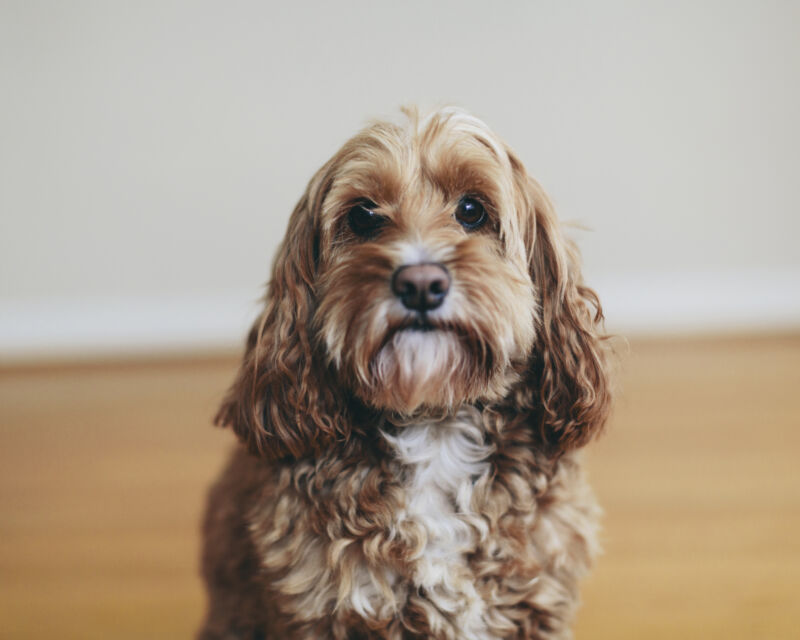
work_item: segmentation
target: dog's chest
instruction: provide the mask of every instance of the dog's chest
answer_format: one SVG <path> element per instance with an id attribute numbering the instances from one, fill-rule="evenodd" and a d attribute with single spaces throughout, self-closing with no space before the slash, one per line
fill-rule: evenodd
<path id="1" fill-rule="evenodd" d="M 489 472 L 489 456 L 492 448 L 485 443 L 478 414 L 464 410 L 452 419 L 441 422 L 407 425 L 386 437 L 401 468 L 406 501 L 396 517 L 396 535 L 406 543 L 407 557 L 413 570 L 411 580 L 415 591 L 423 594 L 440 612 L 447 612 L 462 638 L 488 639 L 483 619 L 485 606 L 475 587 L 475 579 L 467 564 L 467 556 L 474 551 L 486 533 L 484 521 L 474 513 L 472 504 L 476 483 Z"/>
<path id="2" fill-rule="evenodd" d="M 488 457 L 491 449 L 483 442 L 483 433 L 470 413 L 464 412 L 446 422 L 424 423 L 403 427 L 393 436 L 386 436 L 397 459 L 404 467 L 405 506 L 397 516 L 397 527 L 413 525 L 424 530 L 425 538 L 413 552 L 433 561 L 446 558 L 454 561 L 463 553 L 472 550 L 476 541 L 476 520 L 471 504 L 475 483 L 489 468 Z"/>

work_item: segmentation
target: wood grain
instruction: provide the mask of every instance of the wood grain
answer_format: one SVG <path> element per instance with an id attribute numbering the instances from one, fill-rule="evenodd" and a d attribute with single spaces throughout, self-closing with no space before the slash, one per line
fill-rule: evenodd
<path id="1" fill-rule="evenodd" d="M 620 397 L 606 436 L 589 449 L 588 463 L 593 484 L 605 509 L 604 554 L 583 587 L 583 605 L 576 627 L 577 639 L 791 639 L 800 634 L 800 401 L 800 335 L 635 341 L 621 354 Z M 205 600 L 197 573 L 198 525 L 206 488 L 218 471 L 233 440 L 231 434 L 211 428 L 210 418 L 237 365 L 233 357 L 118 363 L 22 367 L 0 369 L 0 638 L 175 638 L 191 636 L 202 615 Z"/>

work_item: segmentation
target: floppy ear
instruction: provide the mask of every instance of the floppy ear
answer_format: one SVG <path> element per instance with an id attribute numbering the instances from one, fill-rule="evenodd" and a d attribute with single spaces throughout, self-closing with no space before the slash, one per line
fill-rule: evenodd
<path id="1" fill-rule="evenodd" d="M 581 446 L 603 427 L 610 409 L 610 383 L 606 337 L 602 331 L 603 315 L 599 299 L 594 291 L 583 284 L 578 253 L 575 245 L 563 237 L 551 202 L 539 184 L 528 175 L 520 162 L 511 156 L 523 214 L 523 227 L 531 274 L 540 306 L 536 329 L 536 337 L 524 383 L 528 388 L 525 397 L 542 440 L 558 452 Z"/>
<path id="2" fill-rule="evenodd" d="M 250 331 L 246 345 L 246 351 L 235 381 L 229 390 L 215 418 L 217 426 L 230 426 L 253 453 L 269 458 L 302 457 L 318 453 L 338 439 L 345 440 L 349 434 L 349 423 L 334 391 L 335 383 L 331 380 L 323 357 L 316 353 L 315 341 L 310 333 L 315 301 L 314 290 L 320 209 L 330 181 L 324 166 L 312 179 L 306 192 L 293 211 L 285 237 L 277 252 L 263 310 Z"/>

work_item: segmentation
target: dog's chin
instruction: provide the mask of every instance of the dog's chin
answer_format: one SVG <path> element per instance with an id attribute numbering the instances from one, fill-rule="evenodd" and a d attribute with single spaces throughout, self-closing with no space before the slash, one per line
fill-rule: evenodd
<path id="1" fill-rule="evenodd" d="M 456 331 L 427 324 L 411 324 L 392 333 L 373 359 L 371 370 L 372 384 L 362 394 L 367 403 L 377 408 L 388 410 L 403 416 L 418 415 L 422 413 L 448 413 L 464 403 L 473 401 L 485 393 L 486 387 L 486 366 L 480 366 L 475 357 Z"/>

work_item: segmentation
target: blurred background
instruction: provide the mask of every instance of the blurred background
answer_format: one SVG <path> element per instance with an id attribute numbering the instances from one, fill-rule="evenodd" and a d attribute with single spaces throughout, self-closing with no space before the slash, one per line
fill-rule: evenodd
<path id="1" fill-rule="evenodd" d="M 236 366 L 236 359 L 290 212 L 314 171 L 372 117 L 395 116 L 402 104 L 461 105 L 483 119 L 510 144 L 549 192 L 584 253 L 585 277 L 604 302 L 609 330 L 621 336 L 620 398 L 607 434 L 588 454 L 592 479 L 606 511 L 605 553 L 585 585 L 578 638 L 790 638 L 800 623 L 795 604 L 800 591 L 800 412 L 796 390 L 800 381 L 800 214 L 796 193 L 800 164 L 800 4 L 788 2 L 356 2 L 51 2 L 0 1 L 0 585 L 0 637 L 188 637 L 201 619 L 204 598 L 195 568 L 202 497 L 234 439 L 210 427 L 210 417 Z"/>

